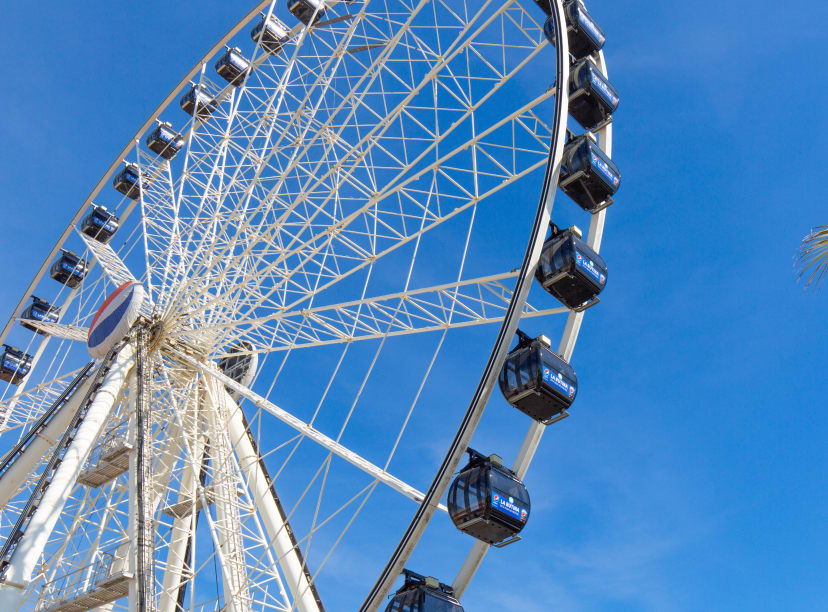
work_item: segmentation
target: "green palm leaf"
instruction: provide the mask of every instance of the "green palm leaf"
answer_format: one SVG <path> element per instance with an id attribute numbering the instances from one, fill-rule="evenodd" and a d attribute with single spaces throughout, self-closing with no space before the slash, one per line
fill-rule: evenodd
<path id="1" fill-rule="evenodd" d="M 828 225 L 815 227 L 801 242 L 795 262 L 795 267 L 798 272 L 798 279 L 805 282 L 805 287 L 820 287 L 828 269 Z"/>

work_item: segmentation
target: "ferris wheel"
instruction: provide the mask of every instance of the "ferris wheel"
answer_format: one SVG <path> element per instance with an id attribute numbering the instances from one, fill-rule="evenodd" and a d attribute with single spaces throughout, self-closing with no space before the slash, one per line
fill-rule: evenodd
<path id="1" fill-rule="evenodd" d="M 546 428 L 568 416 L 579 386 L 571 359 L 584 317 L 607 283 L 607 267 L 599 254 L 608 207 L 621 181 L 612 157 L 612 115 L 619 103 L 603 57 L 604 32 L 580 0 L 290 0 L 259 3 L 217 42 L 141 126 L 74 215 L 2 330 L 0 440 L 0 600 L 8 610 L 262 610 L 463 611 L 460 602 L 490 549 L 516 544 L 532 510 L 525 477 Z M 472 438 L 490 426 L 483 409 L 496 401 L 527 432 L 520 448 L 471 448 Z M 550 219 L 557 191 L 565 193 L 567 211 Z M 517 328 L 532 320 L 550 331 L 534 337 Z M 359 602 L 342 597 L 344 583 Z"/>

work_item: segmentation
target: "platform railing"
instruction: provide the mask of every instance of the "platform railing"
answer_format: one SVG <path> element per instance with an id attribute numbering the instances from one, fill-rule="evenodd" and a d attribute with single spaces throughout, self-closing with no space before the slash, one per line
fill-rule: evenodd
<path id="1" fill-rule="evenodd" d="M 105 432 L 100 443 L 94 448 L 88 461 L 88 465 L 95 465 L 112 452 L 128 443 L 127 436 L 127 426 L 126 422 L 122 422 Z"/>
<path id="2" fill-rule="evenodd" d="M 38 609 L 40 611 L 59 608 L 62 603 L 71 601 L 79 598 L 86 594 L 94 591 L 114 578 L 126 574 L 128 560 L 127 556 L 129 548 L 125 539 L 104 551 L 96 551 L 91 563 L 87 564 L 42 585 Z"/>

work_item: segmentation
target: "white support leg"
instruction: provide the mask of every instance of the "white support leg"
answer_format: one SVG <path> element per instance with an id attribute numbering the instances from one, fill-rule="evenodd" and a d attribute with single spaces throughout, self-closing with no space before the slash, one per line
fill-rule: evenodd
<path id="1" fill-rule="evenodd" d="M 240 407 L 222 385 L 218 383 L 229 417 L 226 424 L 232 445 L 247 482 L 248 488 L 260 515 L 288 586 L 297 612 L 320 612 L 320 607 L 306 575 L 302 557 L 292 538 L 287 525 L 287 518 L 272 493 L 266 476 L 259 461 L 259 455 L 255 450 L 248 434 Z"/>
<path id="2" fill-rule="evenodd" d="M 230 612 L 247 612 L 252 609 L 242 537 L 237 529 L 241 522 L 237 488 L 238 484 L 233 477 L 236 473 L 230 468 L 232 448 L 228 448 L 227 440 L 221 432 L 226 426 L 232 407 L 238 405 L 226 403 L 224 386 L 213 378 L 205 378 L 206 384 L 205 394 L 206 412 L 210 434 L 209 439 L 211 460 L 213 465 L 211 487 L 215 502 L 217 534 L 223 560 L 222 567 L 225 595 L 225 609 Z M 219 466 L 229 466 L 223 470 Z"/>
<path id="3" fill-rule="evenodd" d="M 28 446 L 0 477 L 0 507 L 4 507 L 23 483 L 30 475 L 39 461 L 43 460 L 48 453 L 50 447 L 62 436 L 78 409 L 81 401 L 84 397 L 94 376 L 90 376 L 56 412 L 40 434 L 33 438 Z"/>
<path id="4" fill-rule="evenodd" d="M 127 608 L 128 612 L 141 612 L 138 608 L 138 599 L 137 584 L 134 578 L 137 568 L 135 551 L 137 538 L 137 500 L 136 479 L 137 462 L 134 450 L 136 442 L 136 397 L 138 384 L 135 371 L 129 376 L 129 414 L 128 439 L 133 448 L 129 460 L 128 493 L 128 510 L 127 541 L 118 546 L 117 557 L 124 560 L 127 572 L 133 577 L 128 586 Z"/>
<path id="5" fill-rule="evenodd" d="M 192 568 L 185 572 L 184 568 L 187 563 L 187 553 L 195 518 L 195 513 L 175 517 L 171 532 L 164 573 L 163 584 L 158 606 L 158 612 L 175 612 L 178 599 L 178 593 L 182 583 L 189 579 Z M 199 478 L 201 467 L 200 463 L 204 452 L 204 440 L 200 436 L 194 448 L 195 460 L 187 463 L 182 474 L 177 502 L 182 503 L 189 502 L 195 505 L 197 501 L 196 479 Z"/>
<path id="6" fill-rule="evenodd" d="M 98 438 L 133 365 L 134 348 L 127 344 L 121 350 L 97 391 L 84 419 L 63 458 L 31 519 L 23 536 L 12 554 L 6 573 L 5 580 L 0 586 L 0 609 L 13 610 L 20 606 L 25 589 L 31 579 L 32 573 L 95 442 Z"/>
<path id="7" fill-rule="evenodd" d="M 161 453 L 154 482 L 155 489 L 153 497 L 152 516 L 156 514 L 159 506 L 163 500 L 176 461 L 180 454 L 182 447 L 179 424 L 177 420 L 172 420 L 169 424 L 165 436 L 167 441 Z M 117 548 L 116 558 L 128 565 L 126 569 L 134 574 L 135 568 L 133 567 L 135 558 L 130 549 L 132 543 L 135 539 L 134 530 L 135 526 L 134 521 L 130 521 L 128 541 Z M 136 384 L 134 372 L 130 379 L 129 409 L 130 419 L 130 440 L 134 443 L 134 417 Z M 134 479 L 130 475 L 130 517 L 134 517 L 134 505 L 136 501 L 134 487 Z M 130 582 L 129 602 L 136 602 L 135 582 Z M 135 470 L 134 457 L 130 457 L 130 469 Z M 97 610 L 112 610 L 112 604 L 107 607 L 102 607 Z M 113 568 L 112 574 L 124 568 Z"/>

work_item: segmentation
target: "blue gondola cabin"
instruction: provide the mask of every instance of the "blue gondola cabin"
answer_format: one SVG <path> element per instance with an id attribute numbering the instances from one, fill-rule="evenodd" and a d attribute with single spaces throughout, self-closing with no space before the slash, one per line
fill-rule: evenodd
<path id="1" fill-rule="evenodd" d="M 31 368 L 32 360 L 32 356 L 15 347 L 3 344 L 3 353 L 0 356 L 0 379 L 14 385 L 19 384 L 28 374 Z"/>
<path id="2" fill-rule="evenodd" d="M 592 60 L 585 59 L 571 68 L 569 91 L 570 95 L 569 104 L 569 113 L 584 129 L 592 131 L 597 129 L 609 122 L 612 115 L 617 109 L 620 99 L 617 91 L 610 83 Z"/>
<path id="3" fill-rule="evenodd" d="M 218 74 L 230 84 L 235 87 L 241 86 L 246 78 L 250 63 L 242 54 L 241 49 L 237 48 L 229 48 L 215 64 L 215 68 Z"/>
<path id="4" fill-rule="evenodd" d="M 71 288 L 77 287 L 85 277 L 88 271 L 88 263 L 73 252 L 62 249 L 62 253 L 53 263 L 50 270 L 50 276 L 55 280 Z"/>
<path id="5" fill-rule="evenodd" d="M 561 302 L 565 306 L 573 310 L 579 311 L 596 303 L 607 282 L 607 267 L 603 259 L 583 241 L 581 231 L 576 227 L 563 230 L 552 224 L 551 234 L 544 244 L 536 272 L 536 278 L 542 287 Z"/>
<path id="6" fill-rule="evenodd" d="M 258 355 L 254 349 L 254 345 L 248 341 L 244 340 L 240 340 L 229 347 L 227 351 L 227 355 L 219 359 L 218 364 L 219 369 L 227 376 L 234 381 L 245 387 L 249 387 L 252 383 L 256 375 L 258 363 Z M 239 396 L 232 388 L 227 388 L 228 392 L 235 397 Z"/>
<path id="7" fill-rule="evenodd" d="M 166 160 L 170 160 L 174 158 L 184 145 L 184 140 L 182 136 L 172 128 L 171 124 L 167 122 L 162 122 L 157 125 L 148 135 L 146 139 L 146 145 L 150 150 L 159 155 Z"/>
<path id="8" fill-rule="evenodd" d="M 497 455 L 485 456 L 469 448 L 469 463 L 463 468 L 450 486 L 447 498 L 449 513 L 452 521 L 459 530 L 488 544 L 497 544 L 514 538 L 526 525 L 530 511 L 530 498 L 526 488 L 513 472 L 502 464 L 502 460 Z"/>
<path id="9" fill-rule="evenodd" d="M 567 0 L 564 5 L 564 10 L 567 27 L 567 33 L 570 55 L 577 60 L 594 54 L 602 49 L 606 40 L 604 32 L 594 19 L 587 11 L 583 3 L 578 0 Z M 544 24 L 544 32 L 551 45 L 556 45 L 554 24 L 550 15 Z M 547 14 L 551 15 L 551 6 L 548 0 L 534 0 Z"/>
<path id="10" fill-rule="evenodd" d="M 60 316 L 60 308 L 52 305 L 40 298 L 32 295 L 32 303 L 21 313 L 21 325 L 25 328 L 43 335 L 48 335 L 44 331 L 29 322 L 40 323 L 57 323 Z"/>
<path id="11" fill-rule="evenodd" d="M 613 162 L 586 133 L 571 140 L 564 149 L 559 186 L 573 201 L 586 211 L 596 213 L 612 203 L 612 197 L 620 186 L 620 172 Z"/>
<path id="12" fill-rule="evenodd" d="M 551 350 L 549 340 L 544 335 L 533 339 L 518 330 L 519 342 L 507 357 L 499 377 L 499 386 L 504 397 L 509 404 L 541 423 L 550 422 L 571 406 L 577 394 L 577 377 L 573 368 L 565 361 Z"/>
<path id="13" fill-rule="evenodd" d="M 550 17 L 552 9 L 552 4 L 554 0 L 534 0 L 537 6 L 540 8 Z"/>
<path id="14" fill-rule="evenodd" d="M 137 200 L 141 194 L 140 168 L 135 164 L 127 163 L 123 169 L 115 175 L 113 182 L 113 186 L 116 190 L 130 199 Z"/>
<path id="15" fill-rule="evenodd" d="M 217 103 L 208 93 L 204 87 L 199 84 L 193 84 L 190 88 L 181 98 L 179 103 L 182 109 L 188 114 L 195 117 L 199 120 L 204 121 L 211 116 L 217 107 Z"/>
<path id="16" fill-rule="evenodd" d="M 250 34 L 252 39 L 258 43 L 267 53 L 278 54 L 282 50 L 289 38 L 289 28 L 281 21 L 271 14 L 270 18 L 263 16 L 261 21 L 251 30 Z"/>
<path id="17" fill-rule="evenodd" d="M 455 596 L 453 589 L 448 585 L 439 582 L 436 578 L 426 577 L 408 570 L 404 570 L 404 585 L 395 593 L 384 612 L 465 612 Z"/>
<path id="18" fill-rule="evenodd" d="M 324 0 L 288 0 L 287 5 L 288 10 L 298 19 L 307 26 L 312 25 L 318 21 L 324 14 L 326 10 Z"/>
<path id="19" fill-rule="evenodd" d="M 93 205 L 92 209 L 83 219 L 80 226 L 81 232 L 104 244 L 109 242 L 119 228 L 119 220 L 117 216 L 106 209 L 105 207 Z"/>

